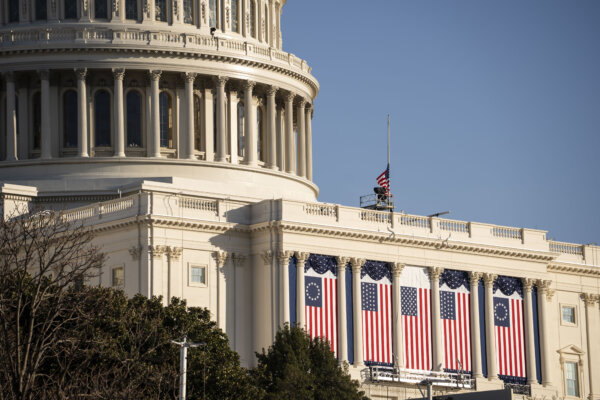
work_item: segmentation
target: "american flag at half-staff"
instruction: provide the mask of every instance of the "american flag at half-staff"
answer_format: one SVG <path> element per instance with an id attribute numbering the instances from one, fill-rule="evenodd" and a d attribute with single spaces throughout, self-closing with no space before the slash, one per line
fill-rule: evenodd
<path id="1" fill-rule="evenodd" d="M 503 375 L 526 378 L 525 359 L 525 347 L 523 325 L 523 303 L 522 299 L 513 297 L 518 296 L 517 292 L 508 297 L 498 297 L 494 294 L 494 315 L 495 337 L 499 375 Z"/>
<path id="2" fill-rule="evenodd" d="M 405 367 L 410 369 L 427 370 L 431 370 L 432 364 L 431 325 L 431 316 L 430 289 L 413 287 L 403 287 L 401 289 L 401 307 L 404 347 L 404 359 Z"/>
<path id="3" fill-rule="evenodd" d="M 460 286 L 459 290 L 440 290 L 440 314 L 442 325 L 442 341 L 444 349 L 444 364 L 446 369 L 456 370 L 471 371 L 471 352 L 470 317 L 470 293 L 462 291 Z"/>
<path id="4" fill-rule="evenodd" d="M 387 277 L 383 277 L 382 279 L 376 282 L 361 282 L 363 350 L 363 360 L 367 362 L 384 363 L 393 364 L 392 341 L 392 288 L 391 283 Z"/>
<path id="5" fill-rule="evenodd" d="M 321 275 L 314 272 L 315 276 L 305 276 L 305 312 L 306 330 L 312 338 L 320 337 L 330 342 L 332 352 L 337 355 L 337 279 L 326 276 L 331 273 Z"/>
<path id="6" fill-rule="evenodd" d="M 390 191 L 390 178 L 389 174 L 390 170 L 389 163 L 388 164 L 386 170 L 377 177 L 377 182 L 379 186 L 385 188 L 387 193 Z"/>

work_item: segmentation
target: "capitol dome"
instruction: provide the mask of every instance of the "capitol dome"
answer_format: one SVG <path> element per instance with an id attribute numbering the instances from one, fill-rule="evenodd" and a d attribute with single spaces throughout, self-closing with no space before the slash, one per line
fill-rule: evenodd
<path id="1" fill-rule="evenodd" d="M 115 196 L 117 191 L 145 180 L 184 182 L 186 188 L 252 200 L 281 198 L 314 202 L 319 191 L 312 181 L 311 122 L 314 101 L 319 87 L 306 62 L 282 50 L 280 17 L 285 0 L 6 0 L 0 9 L 0 72 L 3 76 L 0 103 L 0 181 L 37 187 L 39 196 L 87 196 L 91 199 Z"/>

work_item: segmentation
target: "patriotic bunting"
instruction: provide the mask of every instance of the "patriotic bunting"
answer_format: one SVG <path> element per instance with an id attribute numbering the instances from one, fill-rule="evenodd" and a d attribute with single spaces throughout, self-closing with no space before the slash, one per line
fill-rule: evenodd
<path id="1" fill-rule="evenodd" d="M 332 352 L 337 356 L 337 279 L 335 273 L 335 264 L 331 263 L 330 257 L 311 255 L 307 261 L 305 268 L 305 313 L 306 329 L 311 338 L 322 338 L 329 341 Z"/>

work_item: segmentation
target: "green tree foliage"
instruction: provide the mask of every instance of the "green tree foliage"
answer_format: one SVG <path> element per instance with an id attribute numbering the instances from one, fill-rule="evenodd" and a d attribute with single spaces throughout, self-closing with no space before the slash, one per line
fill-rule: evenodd
<path id="1" fill-rule="evenodd" d="M 365 399 L 364 393 L 360 391 L 358 382 L 350 378 L 346 367 L 340 368 L 330 348 L 330 344 L 319 339 L 312 340 L 304 331 L 296 327 L 291 328 L 286 325 L 277 333 L 275 341 L 268 351 L 256 354 L 258 361 L 258 366 L 252 373 L 257 386 L 261 388 L 266 399 L 276 399 L 329 400 L 333 399 L 348 400 L 358 400 Z"/>

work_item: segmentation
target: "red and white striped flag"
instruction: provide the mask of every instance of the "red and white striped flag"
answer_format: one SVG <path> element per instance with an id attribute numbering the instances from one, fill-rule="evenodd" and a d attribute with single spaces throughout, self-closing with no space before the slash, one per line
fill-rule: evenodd
<path id="1" fill-rule="evenodd" d="M 510 296 L 503 295 L 499 289 L 494 295 L 494 307 L 495 345 L 497 353 L 497 361 L 500 375 L 519 377 L 526 378 L 525 347 L 523 321 L 523 301 L 517 290 Z"/>
<path id="2" fill-rule="evenodd" d="M 366 276 L 366 280 L 361 281 L 362 315 L 363 347 L 363 360 L 368 362 L 393 364 L 392 335 L 392 288 L 390 280 L 385 276 L 378 281 L 374 281 Z"/>
<path id="3" fill-rule="evenodd" d="M 440 316 L 442 324 L 442 341 L 444 348 L 444 364 L 446 369 L 455 370 L 471 371 L 471 346 L 470 323 L 470 293 L 462 286 L 456 289 L 440 290 Z"/>
<path id="4" fill-rule="evenodd" d="M 310 268 L 305 277 L 305 312 L 306 330 L 312 338 L 320 337 L 330 342 L 332 352 L 337 355 L 337 279 L 329 270 L 324 274 L 319 274 Z"/>

